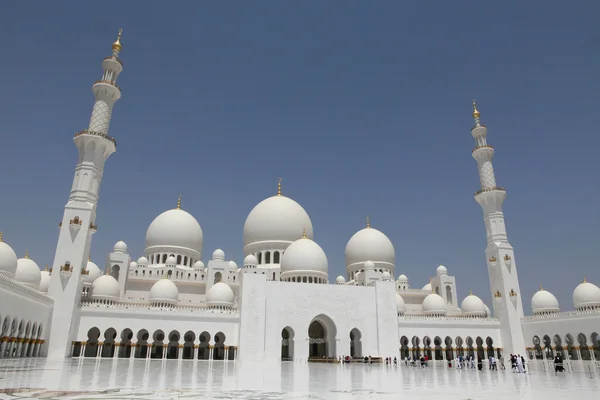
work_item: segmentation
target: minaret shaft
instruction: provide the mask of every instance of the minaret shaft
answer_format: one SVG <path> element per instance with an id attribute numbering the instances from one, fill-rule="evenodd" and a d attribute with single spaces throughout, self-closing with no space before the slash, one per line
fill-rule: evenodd
<path id="1" fill-rule="evenodd" d="M 471 132 L 476 144 L 472 154 L 477 163 L 480 180 L 480 189 L 475 194 L 475 199 L 482 207 L 486 232 L 487 242 L 486 253 L 489 278 L 493 301 L 494 314 L 500 321 L 502 344 L 505 354 L 525 354 L 525 344 L 521 324 L 523 309 L 517 271 L 513 249 L 508 240 L 502 207 L 506 194 L 505 189 L 497 186 L 492 160 L 494 153 L 494 148 L 487 144 L 487 128 L 480 123 L 480 114 L 473 102 L 474 110 L 473 115 L 475 124 Z"/>
<path id="2" fill-rule="evenodd" d="M 108 133 L 113 105 L 121 96 L 120 88 L 116 84 L 116 80 L 122 70 L 122 64 L 118 57 L 121 46 L 119 39 L 114 43 L 112 56 L 105 58 L 102 65 L 104 71 L 102 80 L 96 81 L 92 87 L 95 99 L 89 128 L 75 134 L 74 141 L 79 154 L 69 198 L 65 207 L 52 269 L 48 293 L 54 300 L 54 309 L 47 353 L 50 359 L 61 359 L 70 355 L 72 341 L 77 332 L 78 307 L 82 292 L 83 282 L 80 278 L 89 258 L 92 236 L 96 231 L 96 210 L 105 162 L 110 155 L 116 151 L 116 141 Z"/>

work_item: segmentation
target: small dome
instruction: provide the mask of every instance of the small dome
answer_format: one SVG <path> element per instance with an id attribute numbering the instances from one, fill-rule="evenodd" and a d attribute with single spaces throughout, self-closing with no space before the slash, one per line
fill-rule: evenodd
<path id="1" fill-rule="evenodd" d="M 89 272 L 88 273 L 87 275 L 83 275 L 83 279 L 85 283 L 87 283 L 92 284 L 95 280 L 101 276 L 102 276 L 102 272 L 96 264 L 91 261 L 88 261 L 86 265 L 85 271 Z"/>
<path id="2" fill-rule="evenodd" d="M 439 265 L 436 270 L 437 277 L 438 276 L 440 276 L 447 275 L 447 271 L 448 272 L 446 267 L 442 265 Z"/>
<path id="3" fill-rule="evenodd" d="M 432 293 L 425 297 L 422 303 L 423 312 L 427 315 L 445 315 L 447 311 L 446 303 L 442 297 L 434 293 Z"/>
<path id="4" fill-rule="evenodd" d="M 372 261 L 368 260 L 363 265 L 363 267 L 365 271 L 369 270 L 373 270 L 375 269 L 375 265 Z"/>
<path id="5" fill-rule="evenodd" d="M 471 294 L 466 297 L 461 304 L 462 313 L 466 315 L 473 316 L 479 316 L 483 317 L 486 316 L 486 307 L 482 300 L 477 296 Z"/>
<path id="6" fill-rule="evenodd" d="M 234 297 L 234 293 L 232 289 L 226 284 L 222 282 L 218 282 L 211 287 L 206 295 L 206 302 L 209 307 L 221 306 L 222 307 L 230 307 L 233 305 Z"/>
<path id="7" fill-rule="evenodd" d="M 306 211 L 295 201 L 288 197 L 281 195 L 277 195 L 268 198 L 262 201 L 252 209 L 245 222 L 243 230 L 243 240 L 245 251 L 252 251 L 245 248 L 253 243 L 280 241 L 291 243 L 301 237 L 302 230 L 306 228 L 306 234 L 308 238 L 313 239 L 313 229 L 311 221 Z"/>
<path id="8" fill-rule="evenodd" d="M 531 307 L 534 314 L 540 313 L 559 312 L 560 310 L 558 301 L 554 295 L 550 292 L 541 288 L 531 297 Z"/>
<path id="9" fill-rule="evenodd" d="M 34 288 L 38 290 L 41 279 L 41 272 L 38 265 L 34 261 L 30 259 L 26 256 L 25 258 L 18 259 L 17 263 L 17 267 L 15 275 L 15 279 L 19 282 L 25 284 Z"/>
<path id="10" fill-rule="evenodd" d="M 408 282 L 408 279 L 406 275 L 404 274 L 402 274 L 398 277 L 397 281 L 400 282 Z"/>
<path id="11" fill-rule="evenodd" d="M 178 302 L 179 298 L 179 293 L 177 287 L 174 282 L 167 278 L 163 278 L 155 282 L 150 291 L 149 295 L 149 299 L 151 303 L 165 303 L 174 304 Z"/>
<path id="12" fill-rule="evenodd" d="M 137 260 L 137 264 L 140 266 L 148 266 L 148 259 L 146 257 L 142 256 Z"/>
<path id="13" fill-rule="evenodd" d="M 48 291 L 50 280 L 50 275 L 49 271 L 45 270 L 41 272 L 41 279 L 38 290 L 41 292 L 47 293 Z"/>
<path id="14" fill-rule="evenodd" d="M 257 259 L 253 254 L 250 254 L 246 256 L 244 260 L 244 266 L 255 266 L 258 264 L 258 260 Z"/>
<path id="15" fill-rule="evenodd" d="M 392 280 L 391 277 L 390 273 L 388 271 L 384 271 L 382 274 L 382 280 L 384 281 L 388 281 Z"/>
<path id="16" fill-rule="evenodd" d="M 205 266 L 203 262 L 199 260 L 198 262 L 197 260 L 193 266 L 194 269 L 198 269 L 202 270 L 205 269 Z"/>
<path id="17" fill-rule="evenodd" d="M 328 274 L 328 260 L 323 250 L 317 243 L 310 239 L 306 238 L 301 238 L 292 243 L 286 250 L 281 259 L 280 270 L 282 275 L 292 272 L 319 272 L 324 274 Z"/>
<path id="18" fill-rule="evenodd" d="M 600 288 L 594 284 L 588 282 L 584 280 L 584 282 L 578 285 L 575 289 L 573 293 L 573 302 L 576 309 L 590 307 L 600 307 Z"/>
<path id="19" fill-rule="evenodd" d="M 488 306 L 484 303 L 486 312 L 486 317 L 491 317 L 492 315 L 490 310 Z"/>
<path id="20" fill-rule="evenodd" d="M 173 256 L 169 256 L 167 259 L 165 264 L 168 265 L 176 265 L 177 262 L 175 257 Z"/>
<path id="21" fill-rule="evenodd" d="M 237 269 L 238 267 L 236 262 L 232 260 L 230 260 L 229 263 L 229 267 L 232 269 Z"/>
<path id="22" fill-rule="evenodd" d="M 372 260 L 376 264 L 386 264 L 387 268 L 393 269 L 395 262 L 395 250 L 393 245 L 387 236 L 379 230 L 373 228 L 367 227 L 354 234 L 347 243 L 345 251 L 345 259 L 347 270 L 349 266 L 361 265 L 368 260 Z"/>
<path id="23" fill-rule="evenodd" d="M 134 261 L 131 261 L 129 267 L 131 269 L 136 269 L 138 267 L 138 263 Z"/>
<path id="24" fill-rule="evenodd" d="M 118 300 L 120 293 L 120 288 L 118 283 L 116 279 L 110 275 L 102 275 L 93 282 L 91 290 L 91 294 L 93 299 L 106 300 Z"/>
<path id="25" fill-rule="evenodd" d="M 339 275 L 336 279 L 336 284 L 342 285 L 340 284 L 345 284 L 346 280 L 345 279 L 342 275 Z"/>
<path id="26" fill-rule="evenodd" d="M 113 252 L 118 253 L 127 253 L 128 251 L 128 247 L 126 243 L 123 241 L 121 240 L 116 243 L 115 244 L 113 248 Z"/>
<path id="27" fill-rule="evenodd" d="M 219 260 L 224 261 L 225 259 L 225 255 L 224 251 L 220 249 L 216 249 L 213 253 L 212 258 L 214 260 Z"/>
<path id="28" fill-rule="evenodd" d="M 404 301 L 402 297 L 397 292 L 396 294 L 396 298 L 397 312 L 400 314 L 404 314 L 406 310 L 406 306 Z"/>
<path id="29" fill-rule="evenodd" d="M 156 247 L 171 247 L 189 249 L 194 250 L 201 255 L 203 244 L 203 232 L 197 220 L 189 213 L 179 208 L 175 208 L 164 212 L 154 219 L 148 228 L 146 235 L 146 255 L 152 252 L 147 250 Z"/>
<path id="30" fill-rule="evenodd" d="M 15 275 L 17 268 L 18 263 L 16 254 L 13 250 L 9 245 L 2 241 L 2 237 L 0 232 L 0 272 L 11 277 Z"/>
<path id="31" fill-rule="evenodd" d="M 425 291 L 432 292 L 432 287 L 431 283 L 429 283 L 424 286 L 423 286 L 422 290 Z"/>

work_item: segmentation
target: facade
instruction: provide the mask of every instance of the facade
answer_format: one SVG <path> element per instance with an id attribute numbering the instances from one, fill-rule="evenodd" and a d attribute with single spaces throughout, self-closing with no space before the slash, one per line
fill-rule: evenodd
<path id="1" fill-rule="evenodd" d="M 175 208 L 162 212 L 147 228 L 144 254 L 133 258 L 124 242 L 119 240 L 105 260 L 104 272 L 89 258 L 92 236 L 97 231 L 96 214 L 105 162 L 116 149 L 116 140 L 108 135 L 113 106 L 122 94 L 116 82 L 124 68 L 119 56 L 122 49 L 120 32 L 111 55 L 102 61 L 103 77 L 92 85 L 95 100 L 89 127 L 74 136 L 79 155 L 72 187 L 64 212 L 53 265 L 43 271 L 27 254 L 20 260 L 0 234 L 0 358 L 45 356 L 52 359 L 71 357 L 243 360 L 320 360 L 348 355 L 354 357 L 418 357 L 425 354 L 432 360 L 453 359 L 459 355 L 498 356 L 504 353 L 527 354 L 542 365 L 561 351 L 576 367 L 600 360 L 600 288 L 585 281 L 574 292 L 574 312 L 561 313 L 555 296 L 542 289 L 531 298 L 534 316 L 524 316 L 514 251 L 509 243 L 502 208 L 506 190 L 497 186 L 492 161 L 494 150 L 487 142 L 487 130 L 474 103 L 472 135 L 477 145 L 472 154 L 477 162 L 481 188 L 474 195 L 483 210 L 487 241 L 485 255 L 493 301 L 491 309 L 472 293 L 459 303 L 456 279 L 443 264 L 436 268 L 434 277 L 421 288 L 412 288 L 406 275 L 397 276 L 395 248 L 387 236 L 369 224 L 350 237 L 345 250 L 346 276 L 329 279 L 327 255 L 313 239 L 313 227 L 309 216 L 299 203 L 283 194 L 280 180 L 276 194 L 257 204 L 248 215 L 243 228 L 244 260 L 240 266 L 218 248 L 208 259 L 203 254 L 203 231 L 196 219 L 182 208 L 180 198 Z"/>

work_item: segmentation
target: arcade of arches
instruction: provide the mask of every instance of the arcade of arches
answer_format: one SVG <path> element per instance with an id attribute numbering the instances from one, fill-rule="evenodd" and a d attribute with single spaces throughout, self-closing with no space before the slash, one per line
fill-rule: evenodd
<path id="1" fill-rule="evenodd" d="M 19 320 L 15 318 L 11 320 L 8 316 L 3 318 L 0 316 L 2 323 L 0 327 L 0 358 L 23 357 L 36 357 L 40 356 L 40 352 L 45 340 L 41 339 L 43 330 L 42 325 L 35 322 L 27 322 L 23 319 Z"/>
<path id="2" fill-rule="evenodd" d="M 479 357 L 486 359 L 492 356 L 499 358 L 502 354 L 502 349 L 494 346 L 493 339 L 490 337 L 485 338 L 477 337 L 474 339 L 468 336 L 464 339 L 460 336 L 453 339 L 447 335 L 444 339 L 437 336 L 432 340 L 428 335 L 421 339 L 417 336 L 413 336 L 410 340 L 406 336 L 402 336 L 400 340 L 400 355 L 402 360 L 409 357 L 414 359 L 423 356 L 427 356 L 429 360 L 452 360 L 459 356 L 472 356 L 475 358 Z"/>
<path id="3" fill-rule="evenodd" d="M 135 333 L 129 328 L 123 330 L 119 335 L 114 328 L 109 328 L 102 334 L 98 327 L 93 327 L 87 332 L 88 341 L 76 341 L 72 343 L 72 357 L 131 358 L 172 359 L 225 360 L 235 360 L 238 346 L 227 346 L 226 337 L 222 332 L 218 332 L 213 336 L 205 331 L 197 335 L 192 331 L 188 331 L 182 336 L 178 331 L 174 330 L 167 335 L 160 329 L 151 334 L 145 328 Z"/>
<path id="4" fill-rule="evenodd" d="M 533 343 L 533 347 L 528 347 L 527 352 L 530 360 L 553 360 L 556 355 L 560 355 L 565 360 L 570 360 L 593 361 L 600 360 L 600 336 L 596 331 L 587 336 L 583 333 L 579 333 L 575 338 L 570 334 L 563 336 L 556 334 L 551 337 L 547 334 L 542 336 L 535 335 L 532 339 Z"/>

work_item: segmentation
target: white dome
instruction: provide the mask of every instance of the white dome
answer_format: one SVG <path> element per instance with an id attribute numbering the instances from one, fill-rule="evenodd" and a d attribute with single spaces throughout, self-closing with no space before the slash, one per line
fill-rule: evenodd
<path id="1" fill-rule="evenodd" d="M 342 275 L 339 275 L 336 279 L 336 284 L 345 284 L 346 280 L 345 279 Z"/>
<path id="2" fill-rule="evenodd" d="M 197 260 L 193 266 L 194 269 L 204 269 L 205 267 L 204 263 L 203 262 L 199 260 L 198 262 Z"/>
<path id="3" fill-rule="evenodd" d="M 326 255 L 320 246 L 312 240 L 307 238 L 303 238 L 295 241 L 289 246 L 283 255 L 281 260 L 280 269 L 282 275 L 292 272 L 319 272 L 324 274 L 328 274 L 328 263 Z"/>
<path id="4" fill-rule="evenodd" d="M 384 271 L 382 274 L 382 280 L 385 281 L 389 281 L 391 280 L 391 276 L 389 272 L 388 271 Z"/>
<path id="5" fill-rule="evenodd" d="M 447 311 L 446 303 L 442 297 L 434 293 L 432 293 L 425 297 L 422 303 L 423 312 L 427 315 L 445 315 Z"/>
<path id="6" fill-rule="evenodd" d="M 462 313 L 466 315 L 473 316 L 482 316 L 482 317 L 486 316 L 486 307 L 482 300 L 477 296 L 471 294 L 464 298 L 461 304 Z"/>
<path id="7" fill-rule="evenodd" d="M 600 288 L 597 286 L 584 280 L 584 282 L 578 285 L 575 289 L 573 293 L 573 302 L 576 309 L 587 307 L 600 307 Z"/>
<path id="8" fill-rule="evenodd" d="M 41 272 L 38 265 L 34 261 L 26 257 L 17 260 L 17 268 L 15 274 L 15 278 L 17 281 L 30 286 L 38 290 L 41 279 Z"/>
<path id="9" fill-rule="evenodd" d="M 375 265 L 372 261 L 368 260 L 363 264 L 363 267 L 365 271 L 370 270 L 375 270 Z"/>
<path id="10" fill-rule="evenodd" d="M 115 244 L 113 248 L 113 252 L 118 253 L 127 253 L 128 251 L 128 247 L 126 243 L 123 241 L 121 240 L 116 243 Z"/>
<path id="11" fill-rule="evenodd" d="M 179 293 L 177 287 L 174 282 L 166 278 L 156 281 L 152 287 L 149 294 L 149 299 L 151 303 L 160 303 L 158 302 L 174 304 L 178 302 L 179 298 Z"/>
<path id="12" fill-rule="evenodd" d="M 3 273 L 11 277 L 15 275 L 17 268 L 18 263 L 16 254 L 13 250 L 9 245 L 2 241 L 1 234 L 0 235 L 0 273 Z"/>
<path id="13" fill-rule="evenodd" d="M 345 251 L 345 259 L 347 270 L 350 266 L 354 269 L 368 260 L 372 261 L 376 264 L 384 264 L 393 271 L 395 263 L 395 251 L 393 245 L 387 236 L 377 229 L 367 227 L 354 234 L 347 243 Z"/>
<path id="14" fill-rule="evenodd" d="M 137 264 L 140 266 L 147 266 L 149 262 L 147 258 L 143 256 L 139 258 L 138 257 Z"/>
<path id="15" fill-rule="evenodd" d="M 431 283 L 429 283 L 424 286 L 423 286 L 422 290 L 430 292 L 432 292 L 432 287 Z"/>
<path id="16" fill-rule="evenodd" d="M 120 292 L 120 288 L 118 283 L 116 279 L 110 275 L 102 275 L 95 280 L 92 285 L 91 293 L 93 299 L 108 300 L 115 300 L 119 298 Z"/>
<path id="17" fill-rule="evenodd" d="M 190 214 L 178 208 L 163 212 L 153 220 L 148 229 L 146 235 L 146 255 L 151 251 L 147 250 L 154 247 L 173 247 L 193 250 L 201 254 L 203 245 L 203 232 L 197 220 Z"/>
<path id="18" fill-rule="evenodd" d="M 230 287 L 226 284 L 222 282 L 218 282 L 211 287 L 206 295 L 206 302 L 209 307 L 218 306 L 226 307 L 230 307 L 233 305 L 234 297 L 234 293 Z"/>
<path id="19" fill-rule="evenodd" d="M 400 282 L 407 282 L 408 280 L 407 276 L 405 274 L 401 274 L 398 278 L 397 281 Z"/>
<path id="20" fill-rule="evenodd" d="M 488 306 L 484 304 L 486 312 L 486 316 L 489 317 L 491 317 L 491 315 L 492 317 L 491 312 Z"/>
<path id="21" fill-rule="evenodd" d="M 439 265 L 436 270 L 437 277 L 438 276 L 440 276 L 447 275 L 447 271 L 448 272 L 446 267 L 442 265 Z"/>
<path id="22" fill-rule="evenodd" d="M 255 266 L 258 264 L 258 260 L 257 259 L 253 254 L 250 254 L 246 256 L 244 260 L 244 265 L 251 266 Z"/>
<path id="23" fill-rule="evenodd" d="M 558 301 L 554 295 L 548 291 L 547 291 L 542 288 L 531 297 L 531 307 L 534 314 L 541 313 L 556 312 L 560 312 Z"/>
<path id="24" fill-rule="evenodd" d="M 246 246 L 256 243 L 280 241 L 290 243 L 295 241 L 300 238 L 304 229 L 306 230 L 306 236 L 311 239 L 313 238 L 313 229 L 311 221 L 305 210 L 295 201 L 283 195 L 275 195 L 264 200 L 254 207 L 245 221 L 243 233 L 244 251 L 247 252 Z"/>
<path id="25" fill-rule="evenodd" d="M 224 251 L 220 249 L 216 249 L 213 253 L 212 258 L 214 260 L 219 260 L 224 261 L 225 259 L 225 255 Z"/>
<path id="26" fill-rule="evenodd" d="M 41 272 L 41 280 L 38 289 L 41 292 L 47 293 L 48 291 L 50 280 L 50 275 L 49 271 L 45 270 Z"/>
<path id="27" fill-rule="evenodd" d="M 88 261 L 86 265 L 85 271 L 89 272 L 88 273 L 87 275 L 83 275 L 83 279 L 85 283 L 87 283 L 92 284 L 95 280 L 101 276 L 102 276 L 102 272 L 96 264 L 91 261 Z"/>
<path id="28" fill-rule="evenodd" d="M 169 256 L 167 259 L 165 264 L 168 265 L 175 265 L 176 263 L 177 262 L 175 257 L 173 256 Z"/>
<path id="29" fill-rule="evenodd" d="M 129 265 L 130 270 L 136 269 L 138 267 L 138 263 L 134 261 L 131 261 Z"/>
<path id="30" fill-rule="evenodd" d="M 230 260 L 229 263 L 229 267 L 233 269 L 237 269 L 238 267 L 236 262 L 232 260 Z"/>
<path id="31" fill-rule="evenodd" d="M 406 310 L 406 306 L 404 301 L 402 297 L 397 292 L 396 294 L 396 298 L 397 312 L 403 315 Z"/>

